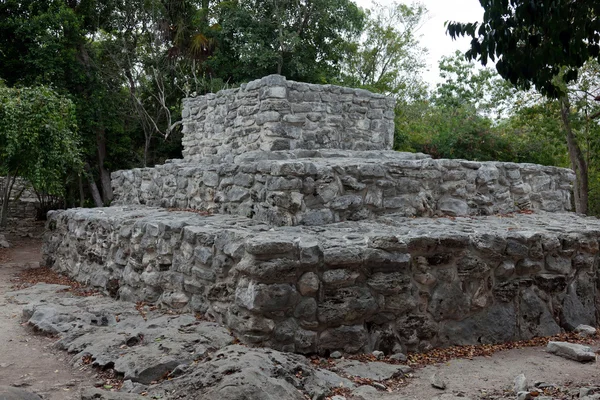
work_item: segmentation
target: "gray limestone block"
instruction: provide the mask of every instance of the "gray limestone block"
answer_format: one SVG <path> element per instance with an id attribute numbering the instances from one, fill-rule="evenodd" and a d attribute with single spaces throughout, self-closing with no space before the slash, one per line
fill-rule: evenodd
<path id="1" fill-rule="evenodd" d="M 520 334 L 523 339 L 528 339 L 537 336 L 551 336 L 560 333 L 560 328 L 554 319 L 547 303 L 538 296 L 532 288 L 525 288 L 520 294 L 519 312 L 520 328 Z"/>
<path id="2" fill-rule="evenodd" d="M 590 347 L 579 344 L 570 343 L 566 342 L 560 342 L 550 341 L 547 346 L 546 350 L 550 353 L 555 354 L 559 356 L 581 362 L 596 361 L 596 355 Z"/>
<path id="3" fill-rule="evenodd" d="M 583 273 L 578 275 L 575 280 L 569 284 L 562 304 L 561 315 L 561 323 L 566 329 L 571 330 L 582 324 L 596 326 L 596 312 L 595 299 L 597 295 L 597 290 L 591 278 L 588 274 Z"/>
<path id="4" fill-rule="evenodd" d="M 332 350 L 342 350 L 349 353 L 354 353 L 365 349 L 368 344 L 368 334 L 365 328 L 361 325 L 351 325 L 347 326 L 343 325 L 339 327 L 327 329 L 320 334 L 318 338 L 318 348 L 321 352 Z"/>
<path id="5" fill-rule="evenodd" d="M 237 305 L 256 312 L 265 312 L 285 310 L 296 304 L 298 297 L 295 287 L 289 284 L 258 284 L 252 281 L 246 281 L 238 282 L 235 292 L 235 301 Z"/>
<path id="6" fill-rule="evenodd" d="M 379 310 L 377 302 L 369 290 L 364 287 L 356 287 L 339 288 L 327 290 L 323 299 L 318 303 L 318 321 L 325 325 L 336 324 L 349 323 L 366 319 Z"/>
<path id="7" fill-rule="evenodd" d="M 440 331 L 439 338 L 440 344 L 454 344 L 487 343 L 491 344 L 512 341 L 519 338 L 519 335 L 516 324 L 516 314 L 513 304 L 499 303 L 459 321 L 447 321 L 440 324 Z"/>

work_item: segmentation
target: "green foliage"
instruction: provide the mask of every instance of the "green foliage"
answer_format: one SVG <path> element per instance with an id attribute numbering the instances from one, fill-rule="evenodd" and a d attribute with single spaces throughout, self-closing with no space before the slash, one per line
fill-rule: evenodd
<path id="1" fill-rule="evenodd" d="M 548 165 L 559 165 L 564 162 L 566 149 L 559 138 L 559 121 L 556 114 L 536 103 L 530 107 L 526 94 L 519 93 L 490 69 L 477 69 L 474 63 L 468 62 L 458 52 L 452 57 L 444 57 L 440 62 L 440 73 L 444 80 L 428 98 L 397 106 L 396 112 L 396 149 L 425 152 L 437 158 L 456 158 L 483 161 L 491 160 L 517 162 L 530 162 Z"/>
<path id="2" fill-rule="evenodd" d="M 453 22 L 448 24 L 447 31 L 453 38 L 466 35 L 472 37 L 471 48 L 466 54 L 467 59 L 479 59 L 484 66 L 489 59 L 496 62 L 496 67 L 500 75 L 518 87 L 528 89 L 532 84 L 541 92 L 551 97 L 558 97 L 563 93 L 553 81 L 563 67 L 567 67 L 562 79 L 568 83 L 576 80 L 578 70 L 591 58 L 597 59 L 600 55 L 600 18 L 600 2 L 593 0 L 503 0 L 479 0 L 485 11 L 482 24 Z"/>
<path id="3" fill-rule="evenodd" d="M 343 73 L 342 83 L 347 86 L 360 87 L 376 92 L 390 94 L 402 101 L 408 102 L 423 95 L 425 90 L 420 74 L 425 67 L 424 57 L 427 51 L 418 44 L 417 31 L 423 23 L 427 13 L 425 6 L 419 3 L 407 4 L 393 3 L 387 6 L 375 4 L 373 10 L 369 12 L 363 39 L 352 48 L 346 61 Z"/>
<path id="4" fill-rule="evenodd" d="M 13 176 L 21 176 L 30 181 L 36 191 L 59 196 L 64 194 L 64 180 L 68 171 L 79 171 L 81 167 L 79 140 L 76 133 L 75 110 L 72 102 L 46 87 L 22 88 L 14 89 L 0 86 L 0 157 L 2 161 L 0 172 Z"/>
<path id="5" fill-rule="evenodd" d="M 279 72 L 290 79 L 309 82 L 327 82 L 338 74 L 341 62 L 347 50 L 350 38 L 360 35 L 364 22 L 364 14 L 351 0 L 256 0 L 246 1 L 233 0 L 221 2 L 214 10 L 214 17 L 218 24 L 218 32 L 215 36 L 217 43 L 215 53 L 207 62 L 208 69 L 216 76 L 229 82 L 241 82 Z"/>

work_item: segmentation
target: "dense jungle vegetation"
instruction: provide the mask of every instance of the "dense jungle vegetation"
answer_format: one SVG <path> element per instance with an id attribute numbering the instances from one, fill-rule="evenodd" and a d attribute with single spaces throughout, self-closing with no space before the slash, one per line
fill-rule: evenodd
<path id="1" fill-rule="evenodd" d="M 25 176 L 46 199 L 45 206 L 99 206 L 111 203 L 110 171 L 152 165 L 181 156 L 180 98 L 230 88 L 274 72 L 293 80 L 361 87 L 397 98 L 395 144 L 397 150 L 426 152 L 436 157 L 540 163 L 574 168 L 579 178 L 574 192 L 577 211 L 600 215 L 600 128 L 597 118 L 600 114 L 599 7 L 596 1 L 504 0 L 480 0 L 486 12 L 482 23 L 448 23 L 450 36 L 471 36 L 471 48 L 440 60 L 441 82 L 434 87 L 423 80 L 426 50 L 419 41 L 419 30 L 428 15 L 424 5 L 397 3 L 366 10 L 347 0 L 0 0 L 0 175 L 8 176 L 0 195 L 7 197 L 12 176 Z M 490 60 L 495 61 L 495 69 L 476 66 Z"/>

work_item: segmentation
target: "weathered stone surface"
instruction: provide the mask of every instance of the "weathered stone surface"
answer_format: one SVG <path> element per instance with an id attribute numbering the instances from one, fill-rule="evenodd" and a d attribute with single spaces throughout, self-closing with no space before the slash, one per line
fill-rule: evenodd
<path id="1" fill-rule="evenodd" d="M 349 375 L 356 377 L 379 381 L 400 377 L 403 377 L 406 372 L 408 367 L 403 365 L 396 365 L 379 362 L 370 362 L 366 363 L 353 360 L 343 360 L 345 361 L 338 362 L 336 366 L 344 372 Z"/>
<path id="2" fill-rule="evenodd" d="M 527 391 L 528 387 L 528 382 L 526 376 L 522 373 L 515 377 L 515 378 L 513 382 L 513 391 L 516 393 Z"/>
<path id="3" fill-rule="evenodd" d="M 586 325 L 581 324 L 576 327 L 574 331 L 578 333 L 581 337 L 591 337 L 595 336 L 597 332 L 596 328 Z"/>
<path id="4" fill-rule="evenodd" d="M 115 194 L 114 205 L 136 204 L 188 208 L 240 215 L 277 225 L 322 225 L 338 221 L 370 219 L 375 216 L 393 213 L 408 216 L 457 216 L 505 213 L 519 210 L 519 201 L 528 200 L 528 208 L 553 212 L 570 210 L 570 186 L 574 176 L 569 170 L 552 167 L 523 168 L 522 180 L 535 180 L 541 175 L 551 180 L 554 192 L 561 202 L 549 206 L 540 194 L 531 189 L 525 194 L 520 193 L 508 177 L 494 184 L 494 192 L 486 194 L 488 201 L 480 201 L 482 191 L 487 191 L 487 183 L 478 181 L 476 175 L 468 173 L 470 168 L 443 160 L 433 160 L 422 154 L 403 153 L 382 150 L 361 152 L 340 150 L 334 153 L 326 150 L 311 151 L 291 150 L 272 153 L 256 152 L 239 157 L 228 163 L 215 164 L 185 160 L 173 161 L 162 166 L 114 172 L 112 178 Z M 492 162 L 480 164 L 479 169 L 491 166 L 504 176 L 508 174 L 513 164 Z M 445 176 L 462 173 L 461 191 L 445 184 Z M 570 268 L 561 257 L 549 255 L 548 269 Z M 528 251 L 522 244 L 511 242 L 515 251 Z M 253 171 L 253 184 L 240 176 L 250 175 L 244 171 Z M 178 185 L 173 180 L 190 183 Z"/>
<path id="5" fill-rule="evenodd" d="M 588 241 L 600 232 L 600 220 L 561 213 L 516 214 L 510 218 L 487 217 L 415 219 L 389 216 L 370 222 L 346 222 L 320 227 L 270 227 L 247 218 L 219 215 L 209 216 L 137 206 L 70 210 L 51 214 L 45 248 L 47 263 L 81 281 L 88 282 L 130 301 L 151 300 L 165 307 L 207 313 L 230 328 L 243 342 L 306 353 L 339 351 L 349 352 L 381 350 L 390 353 L 397 344 L 404 350 L 417 351 L 440 345 L 492 343 L 557 334 L 561 328 L 571 330 L 581 323 L 595 324 L 595 270 L 549 272 L 544 265 L 552 254 L 571 260 L 594 257 L 594 246 L 573 246 L 571 242 Z M 32 322 L 52 333 L 71 323 L 55 310 L 40 305 L 31 316 Z M 512 267 L 529 260 L 540 268 L 511 273 Z M 172 366 L 176 360 L 165 358 L 150 376 Z M 130 370 L 128 374 L 138 377 L 143 371 Z"/>
<path id="6" fill-rule="evenodd" d="M 547 351 L 553 354 L 566 358 L 581 362 L 594 361 L 596 360 L 596 355 L 590 347 L 584 345 L 565 342 L 558 342 L 550 341 L 547 346 Z"/>
<path id="7" fill-rule="evenodd" d="M 440 373 L 436 372 L 431 376 L 430 380 L 432 387 L 437 388 L 435 389 L 445 390 L 447 386 L 447 384 L 444 378 Z"/>
<path id="8" fill-rule="evenodd" d="M 0 386 L 0 399 L 5 400 L 39 400 L 43 399 L 39 396 L 30 392 L 28 392 L 22 389 L 8 386 Z"/>
<path id="9" fill-rule="evenodd" d="M 123 302 L 99 295 L 88 297 L 75 297 L 59 285 L 38 284 L 32 287 L 9 293 L 8 298 L 21 304 L 28 304 L 22 314 L 36 328 L 40 328 L 30 318 L 39 308 L 53 309 L 55 318 L 47 323 L 45 332 L 57 332 L 58 341 L 55 346 L 73 354 L 72 362 L 78 367 L 83 362 L 82 357 L 90 357 L 95 366 L 112 368 L 126 379 L 120 393 L 93 388 L 84 390 L 80 399 L 131 400 L 140 398 L 240 400 L 251 399 L 290 399 L 325 398 L 333 388 L 342 386 L 351 389 L 356 387 L 351 381 L 329 370 L 315 368 L 306 357 L 267 349 L 255 349 L 233 344 L 234 339 L 227 329 L 213 322 L 197 319 L 190 315 L 174 315 L 147 308 L 138 311 L 133 303 Z M 13 388 L 0 387 L 0 398 L 19 400 L 33 400 L 41 397 Z M 146 391 L 147 397 L 137 396 Z"/>
<path id="10" fill-rule="evenodd" d="M 23 310 L 24 317 L 30 325 L 43 332 L 61 336 L 57 347 L 75 354 L 73 359 L 75 363 L 80 362 L 84 356 L 91 356 L 94 364 L 100 367 L 111 366 L 126 379 L 144 384 L 160 379 L 180 365 L 189 363 L 205 356 L 211 350 L 223 347 L 234 342 L 232 335 L 224 328 L 215 323 L 207 322 L 199 324 L 192 315 L 165 315 L 155 312 L 146 313 L 146 320 L 130 303 L 118 303 L 109 298 L 96 296 L 80 298 L 64 297 L 58 296 L 41 298 L 35 293 L 54 292 L 56 285 L 36 285 L 40 287 L 11 293 L 12 298 L 26 300 L 30 303 Z M 120 316 L 118 322 L 114 315 Z"/>
<path id="11" fill-rule="evenodd" d="M 141 400 L 145 398 L 135 394 L 112 392 L 95 388 L 87 388 L 82 391 L 81 396 L 81 400 Z"/>

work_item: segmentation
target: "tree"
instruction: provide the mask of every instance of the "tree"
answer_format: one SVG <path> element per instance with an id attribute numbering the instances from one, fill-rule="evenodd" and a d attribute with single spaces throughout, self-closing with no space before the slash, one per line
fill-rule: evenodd
<path id="1" fill-rule="evenodd" d="M 423 4 L 415 3 L 410 5 L 397 3 L 393 3 L 387 6 L 375 4 L 373 10 L 369 11 L 363 38 L 350 53 L 344 66 L 342 82 L 346 86 L 361 87 L 375 92 L 393 95 L 404 103 L 423 96 L 425 90 L 420 75 L 425 67 L 424 57 L 427 50 L 421 46 L 418 40 L 418 31 L 426 18 L 427 10 Z"/>
<path id="2" fill-rule="evenodd" d="M 568 83 L 576 80 L 578 70 L 591 58 L 598 59 L 600 52 L 600 2 L 593 0 L 502 0 L 479 0 L 485 11 L 482 23 L 466 23 L 452 22 L 447 25 L 447 31 L 453 38 L 466 35 L 471 37 L 471 48 L 465 54 L 468 59 L 479 59 L 484 66 L 489 59 L 496 62 L 496 67 L 500 75 L 518 87 L 526 89 L 533 85 L 544 94 L 555 98 L 564 94 L 554 80 L 564 67 L 562 75 L 563 82 Z"/>
<path id="3" fill-rule="evenodd" d="M 396 147 L 400 150 L 413 150 L 425 152 L 437 158 L 459 158 L 484 161 L 489 160 L 520 162 L 534 162 L 550 165 L 560 162 L 556 154 L 561 154 L 562 146 L 558 150 L 556 144 L 543 135 L 557 124 L 527 125 L 534 120 L 532 113 L 537 116 L 541 113 L 537 107 L 525 113 L 526 108 L 538 104 L 539 99 L 532 97 L 530 93 L 519 92 L 491 69 L 476 68 L 475 63 L 466 61 L 459 51 L 450 57 L 443 57 L 439 63 L 440 74 L 443 80 L 427 98 L 407 104 L 397 110 L 396 121 Z M 560 122 L 555 117 L 554 122 Z"/>
<path id="4" fill-rule="evenodd" d="M 64 194 L 64 180 L 68 171 L 79 172 L 81 167 L 79 144 L 76 128 L 75 109 L 72 102 L 49 88 L 41 86 L 39 87 L 14 89 L 0 86 L 0 160 L 1 158 L 0 171 L 6 178 L 1 192 L 2 200 L 2 209 L 0 219 L 0 226 L 6 226 L 8 215 L 8 206 L 13 186 L 18 176 L 29 181 L 37 193 L 60 196 Z"/>
<path id="5" fill-rule="evenodd" d="M 576 204 L 576 212 L 587 213 L 588 207 L 588 175 L 587 164 L 574 132 L 571 121 L 571 102 L 568 96 L 567 84 L 576 80 L 580 69 L 590 59 L 599 59 L 600 51 L 600 2 L 592 0 L 510 0 L 479 0 L 485 10 L 483 23 L 463 23 L 453 22 L 448 24 L 447 31 L 453 38 L 466 35 L 471 36 L 471 49 L 464 55 L 469 59 L 478 59 L 485 66 L 489 58 L 496 63 L 496 67 L 500 75 L 518 87 L 526 89 L 533 85 L 542 93 L 552 98 L 560 98 L 561 114 L 571 165 L 577 176 L 575 192 Z"/>
<path id="6" fill-rule="evenodd" d="M 246 1 L 234 0 L 220 3 L 215 9 L 213 16 L 219 28 L 215 36 L 217 43 L 214 54 L 207 60 L 207 67 L 211 74 L 228 82 L 241 82 L 271 74 L 278 73 L 294 80 L 317 83 L 328 82 L 339 75 L 342 60 L 346 53 L 349 39 L 360 35 L 364 22 L 364 13 L 350 0 L 254 0 Z"/>

